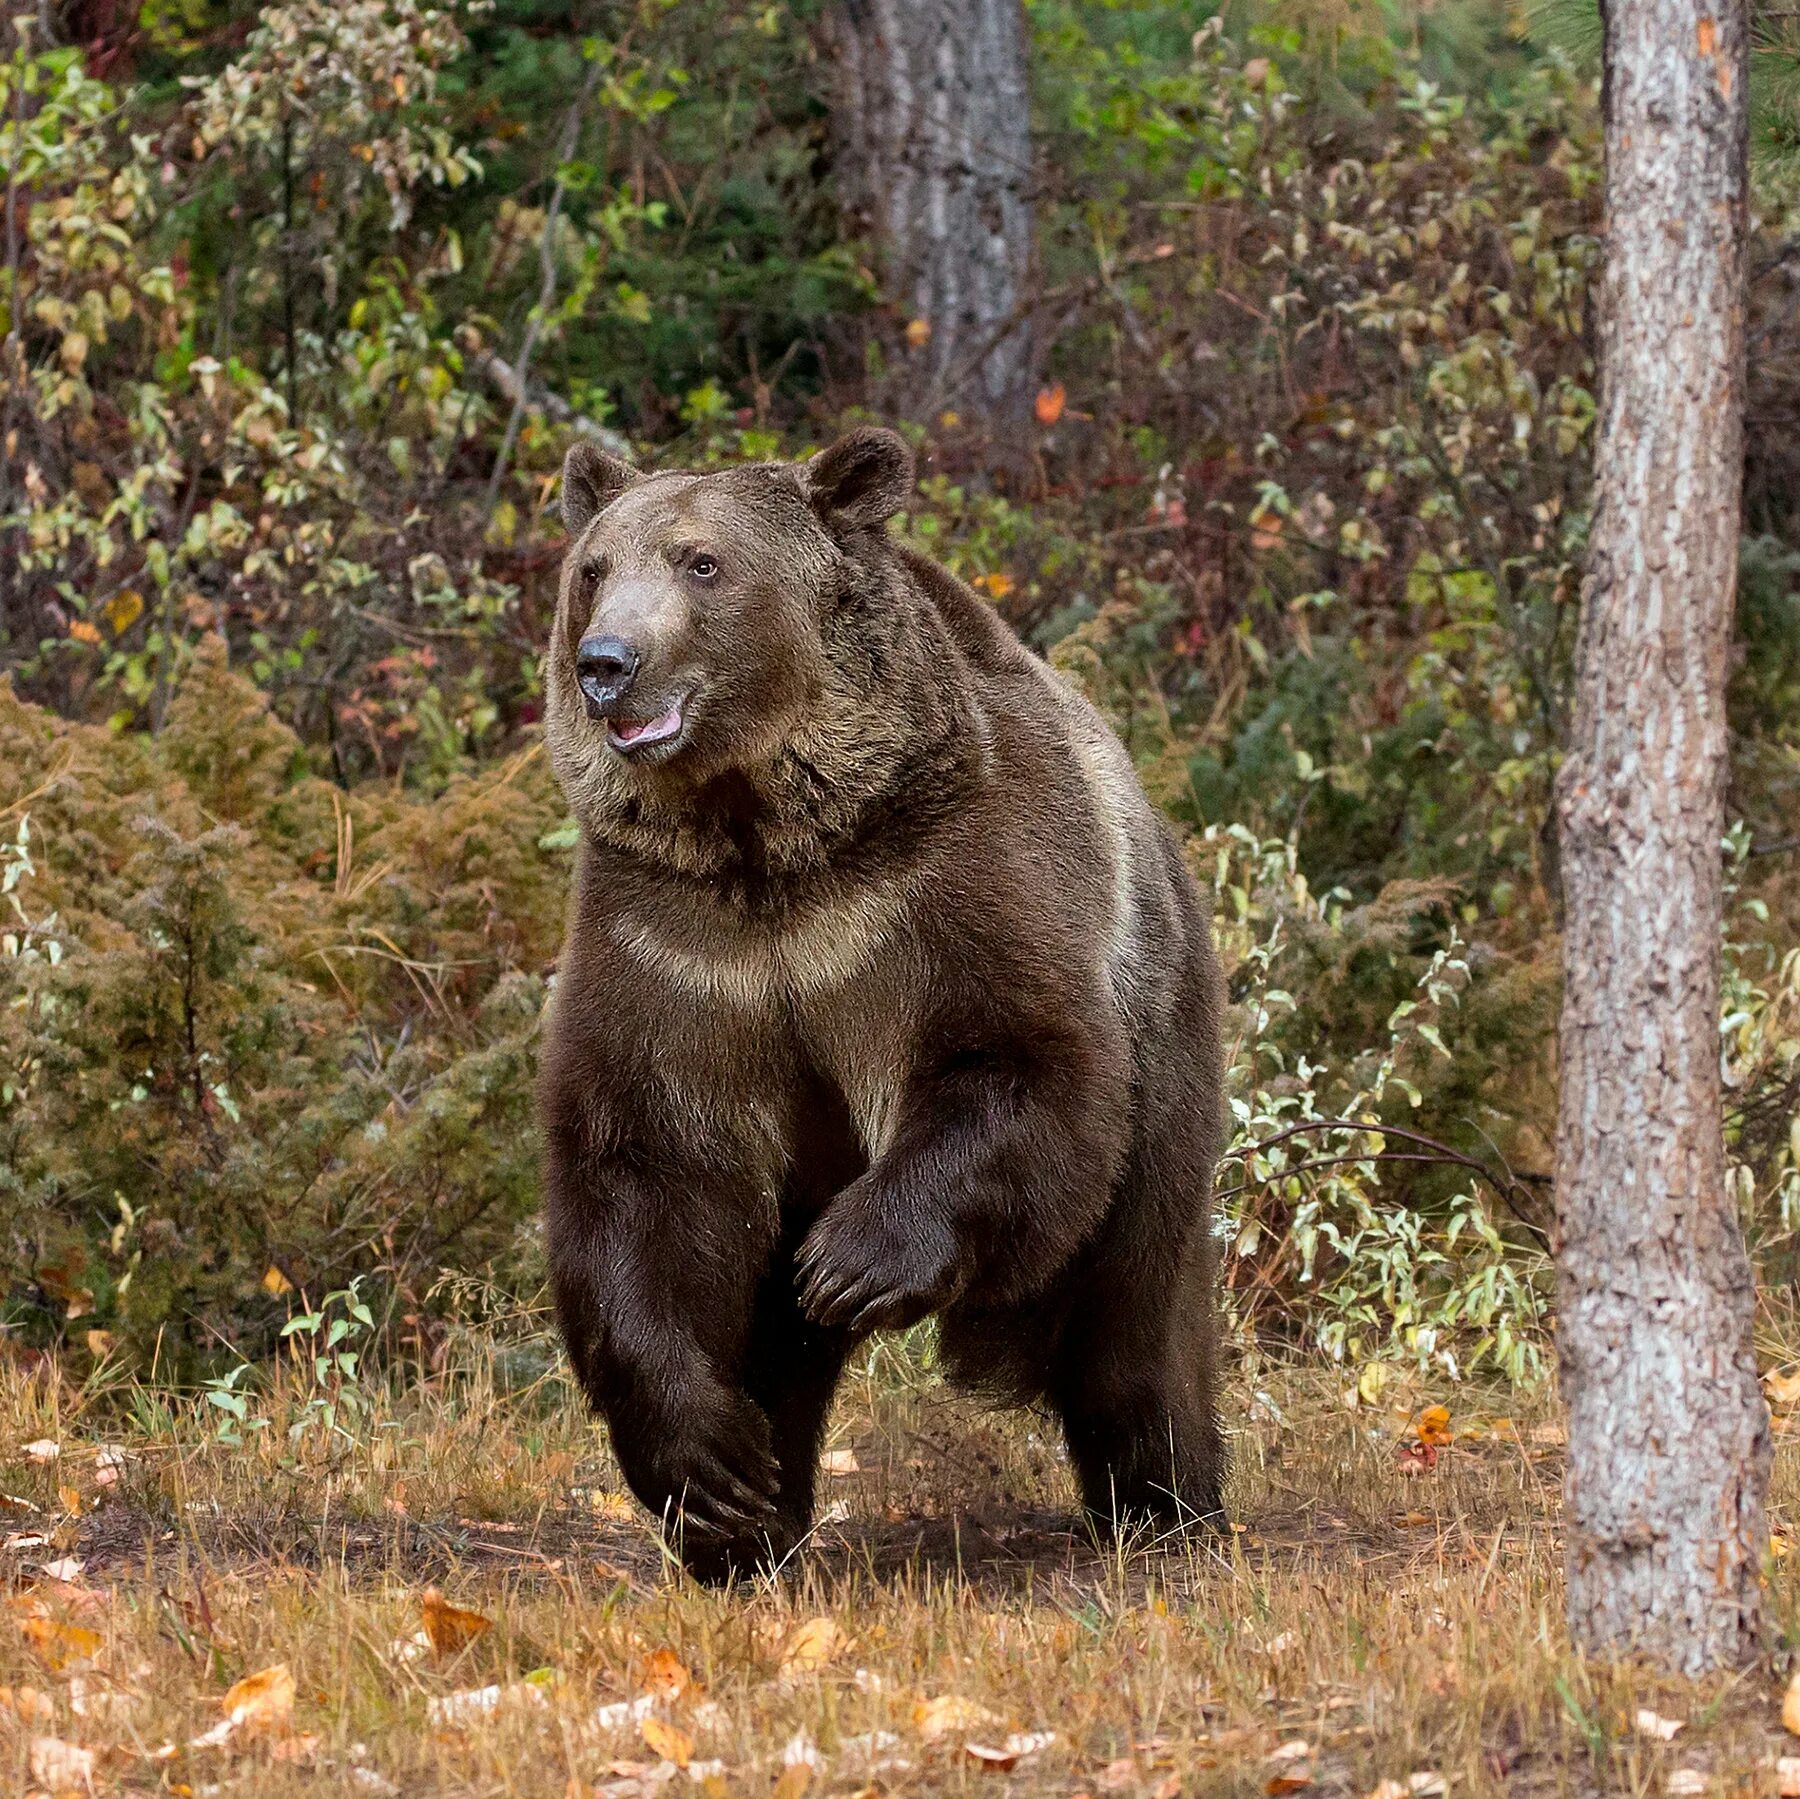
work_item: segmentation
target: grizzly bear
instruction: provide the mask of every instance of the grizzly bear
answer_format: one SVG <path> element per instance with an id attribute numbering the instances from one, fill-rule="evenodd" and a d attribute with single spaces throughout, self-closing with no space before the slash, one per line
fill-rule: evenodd
<path id="1" fill-rule="evenodd" d="M 1223 1456 L 1215 1416 L 1211 1175 L 1222 1131 L 1221 981 L 1202 895 L 1107 725 L 967 587 L 885 531 L 913 490 L 912 453 L 894 432 L 862 428 L 806 462 L 646 475 L 584 443 L 566 457 L 562 501 L 569 545 L 545 671 L 547 744 L 582 838 L 541 1076 L 550 1276 L 566 1349 L 636 1495 L 676 1530 L 683 1560 L 703 1578 L 782 1561 L 810 1529 L 820 1434 L 847 1357 L 870 1333 L 937 1316 L 942 1364 L 952 1379 L 1009 1402 L 1046 1403 L 1059 1420 L 1091 1515 L 1163 1526 L 1219 1518 Z"/>

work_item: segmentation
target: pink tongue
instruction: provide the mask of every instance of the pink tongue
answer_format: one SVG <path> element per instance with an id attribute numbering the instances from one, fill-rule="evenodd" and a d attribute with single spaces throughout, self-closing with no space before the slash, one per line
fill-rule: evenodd
<path id="1" fill-rule="evenodd" d="M 663 735 L 672 730 L 679 721 L 679 706 L 672 706 L 665 713 L 654 719 L 640 722 L 616 722 L 613 727 L 613 733 L 620 742 L 630 743 L 647 734 Z"/>

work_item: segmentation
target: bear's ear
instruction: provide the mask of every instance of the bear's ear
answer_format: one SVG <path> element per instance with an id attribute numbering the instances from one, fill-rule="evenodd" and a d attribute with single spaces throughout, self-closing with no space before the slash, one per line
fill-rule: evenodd
<path id="1" fill-rule="evenodd" d="M 566 454 L 561 481 L 561 506 L 563 521 L 571 537 L 577 537 L 597 514 L 640 478 L 640 472 L 624 461 L 610 455 L 589 442 L 577 442 Z"/>
<path id="2" fill-rule="evenodd" d="M 850 528 L 877 528 L 906 506 L 913 492 L 915 477 L 912 450 L 895 431 L 867 426 L 851 432 L 807 462 L 798 470 L 803 491 L 816 512 L 827 522 Z"/>

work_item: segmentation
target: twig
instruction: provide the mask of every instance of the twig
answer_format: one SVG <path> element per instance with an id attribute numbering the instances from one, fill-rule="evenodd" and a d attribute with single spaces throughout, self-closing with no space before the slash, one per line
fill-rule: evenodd
<path id="1" fill-rule="evenodd" d="M 517 390 L 497 457 L 490 478 L 486 499 L 489 514 L 496 506 L 525 411 L 530 364 L 556 289 L 555 236 L 567 188 L 560 170 L 570 162 L 577 147 L 584 114 L 595 94 L 606 63 L 597 55 L 591 59 L 586 81 L 566 116 L 557 146 L 557 175 L 546 211 L 539 249 L 541 282 L 537 303 L 530 314 L 514 369 Z"/>

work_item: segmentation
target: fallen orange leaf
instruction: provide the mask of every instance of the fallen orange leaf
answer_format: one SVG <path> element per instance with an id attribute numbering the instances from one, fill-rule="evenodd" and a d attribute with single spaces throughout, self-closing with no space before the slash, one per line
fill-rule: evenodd
<path id="1" fill-rule="evenodd" d="M 642 1720 L 640 1727 L 643 1739 L 655 1754 L 685 1770 L 692 1758 L 695 1745 L 692 1737 L 674 1725 L 655 1716 L 649 1716 Z"/>
<path id="2" fill-rule="evenodd" d="M 913 1722 L 920 1735 L 929 1741 L 953 1732 L 988 1726 L 1001 1722 L 997 1715 L 977 1702 L 959 1695 L 947 1695 L 918 1703 L 914 1708 Z"/>
<path id="3" fill-rule="evenodd" d="M 664 1648 L 654 1652 L 648 1660 L 642 1684 L 643 1692 L 671 1702 L 680 1697 L 692 1683 L 692 1677 L 688 1669 L 672 1651 Z"/>
<path id="4" fill-rule="evenodd" d="M 43 1616 L 28 1616 L 20 1620 L 20 1630 L 29 1646 L 50 1667 L 60 1670 L 73 1661 L 94 1658 L 104 1645 L 104 1639 L 98 1632 L 76 1625 L 65 1624 Z"/>
<path id="5" fill-rule="evenodd" d="M 796 1762 L 786 1765 L 771 1790 L 771 1799 L 799 1799 L 810 1782 L 813 1770 L 807 1762 Z"/>
<path id="6" fill-rule="evenodd" d="M 1419 1416 L 1415 1428 L 1419 1443 L 1436 1448 L 1448 1447 L 1454 1439 L 1450 1427 L 1450 1412 L 1448 1407 L 1440 1404 L 1426 1408 Z"/>
<path id="7" fill-rule="evenodd" d="M 1059 382 L 1039 390 L 1035 400 L 1035 414 L 1039 423 L 1047 427 L 1054 425 L 1063 414 L 1066 403 L 1066 391 L 1064 385 Z"/>
<path id="8" fill-rule="evenodd" d="M 295 1679 L 286 1663 L 278 1663 L 246 1676 L 235 1683 L 221 1699 L 221 1712 L 234 1730 L 255 1733 L 281 1734 L 290 1728 L 296 1693 Z"/>
<path id="9" fill-rule="evenodd" d="M 458 1653 L 491 1628 L 491 1620 L 478 1612 L 463 1609 L 450 1604 L 437 1587 L 430 1587 L 421 1596 L 422 1623 L 432 1649 L 439 1657 Z"/>
<path id="10" fill-rule="evenodd" d="M 781 1651 L 781 1672 L 785 1677 L 814 1672 L 842 1651 L 850 1643 L 847 1635 L 831 1618 L 817 1617 L 799 1626 L 788 1638 Z"/>

